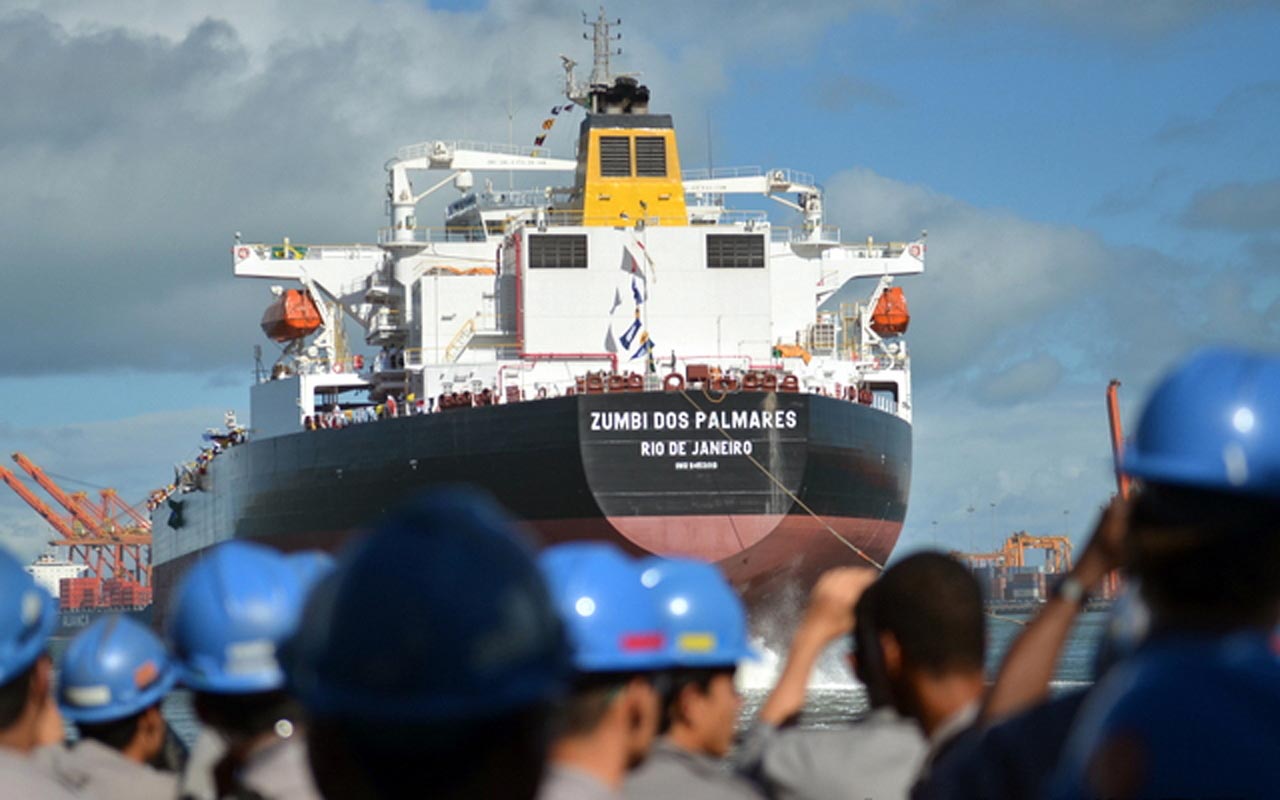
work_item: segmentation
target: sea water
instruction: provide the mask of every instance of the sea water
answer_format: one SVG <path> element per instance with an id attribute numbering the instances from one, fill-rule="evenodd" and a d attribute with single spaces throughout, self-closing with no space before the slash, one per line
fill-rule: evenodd
<path id="1" fill-rule="evenodd" d="M 849 648 L 847 640 L 834 643 L 821 657 L 811 676 L 805 704 L 798 725 L 805 728 L 828 728 L 845 724 L 869 710 L 865 688 L 853 678 L 847 659 Z M 1108 618 L 1106 613 L 1087 613 L 1081 615 L 1060 657 L 1051 687 L 1054 694 L 1090 685 L 1093 681 L 1094 654 Z M 745 664 L 739 671 L 738 684 L 744 700 L 739 722 L 742 731 L 750 725 L 773 685 L 782 666 L 781 654 L 764 648 L 758 662 Z M 988 640 L 986 668 L 988 682 L 994 681 L 1001 662 L 1010 645 L 1030 617 L 1024 614 L 988 618 Z"/>

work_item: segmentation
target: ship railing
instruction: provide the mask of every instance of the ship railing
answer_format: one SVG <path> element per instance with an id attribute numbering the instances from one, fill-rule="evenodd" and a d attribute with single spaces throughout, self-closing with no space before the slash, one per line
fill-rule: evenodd
<path id="1" fill-rule="evenodd" d="M 694 222 L 693 224 L 706 225 L 722 225 L 753 228 L 762 228 L 769 224 L 768 214 L 764 211 L 752 210 L 733 210 L 719 209 L 715 214 L 713 219 L 706 219 Z"/>
<path id="2" fill-rule="evenodd" d="M 269 260 L 324 260 L 353 259 L 377 255 L 381 252 L 369 245 L 355 244 L 333 244 L 313 245 L 294 243 L 283 244 L 261 244 L 249 245 L 258 257 Z"/>
<path id="3" fill-rule="evenodd" d="M 745 166 L 691 169 L 682 171 L 682 180 L 701 180 L 769 176 L 777 178 L 779 183 L 786 183 L 810 186 L 816 186 L 815 176 L 811 173 L 787 168 L 775 168 L 766 170 L 757 165 Z"/>
<path id="4" fill-rule="evenodd" d="M 545 149 L 521 145 L 474 141 L 475 140 L 454 140 L 442 141 L 432 140 L 402 147 L 397 150 L 396 159 L 404 161 L 431 156 L 439 152 L 442 147 L 451 152 L 461 150 L 530 157 L 549 157 Z"/>
<path id="5" fill-rule="evenodd" d="M 778 243 L 793 243 L 814 242 L 826 244 L 840 244 L 842 233 L 840 226 L 830 225 L 823 225 L 819 228 L 817 237 L 812 237 L 802 229 L 798 230 L 794 228 L 785 226 L 775 226 L 772 230 L 772 241 Z"/>
<path id="6" fill-rule="evenodd" d="M 446 226 L 447 227 L 380 228 L 378 240 L 380 244 L 390 244 L 408 242 L 416 243 L 483 242 L 489 237 L 483 226 Z"/>
<path id="7" fill-rule="evenodd" d="M 865 242 L 843 242 L 841 246 L 855 257 L 864 258 L 899 258 L 907 249 L 910 243 L 894 241 L 876 242 L 869 237 Z"/>
<path id="8" fill-rule="evenodd" d="M 897 403 L 889 394 L 874 394 L 872 402 L 872 407 L 890 414 L 897 415 Z"/>
<path id="9" fill-rule="evenodd" d="M 543 189 L 515 189 L 503 191 L 487 192 L 482 196 L 485 206 L 482 210 L 486 211 L 492 208 L 499 208 L 503 209 L 512 208 L 518 209 L 542 206 L 547 204 L 547 191 Z"/>

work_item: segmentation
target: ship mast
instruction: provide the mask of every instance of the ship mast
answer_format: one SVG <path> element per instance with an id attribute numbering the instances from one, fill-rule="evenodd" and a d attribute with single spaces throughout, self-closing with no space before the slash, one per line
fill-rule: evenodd
<path id="1" fill-rule="evenodd" d="M 572 101 L 595 113 L 601 112 L 600 99 L 614 82 L 610 61 L 611 55 L 621 55 L 621 47 L 615 49 L 613 43 L 621 40 L 621 33 L 611 33 L 612 28 L 621 25 L 621 19 L 608 20 L 602 5 L 596 20 L 591 22 L 583 12 L 583 24 L 592 27 L 592 34 L 583 33 L 583 39 L 593 41 L 593 68 L 588 82 L 584 84 L 575 80 L 573 69 L 578 65 L 574 60 L 562 54 L 561 58 L 566 74 L 565 95 Z"/>

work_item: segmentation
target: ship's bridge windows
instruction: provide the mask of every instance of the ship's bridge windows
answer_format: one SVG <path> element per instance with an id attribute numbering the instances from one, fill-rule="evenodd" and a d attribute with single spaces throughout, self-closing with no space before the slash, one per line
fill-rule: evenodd
<path id="1" fill-rule="evenodd" d="M 636 176 L 641 177 L 667 177 L 666 139 L 662 136 L 637 136 L 635 145 L 636 151 Z"/>
<path id="2" fill-rule="evenodd" d="M 765 268 L 765 243 L 764 236 L 760 234 L 708 234 L 706 238 L 706 262 L 708 268 Z"/>
<path id="3" fill-rule="evenodd" d="M 547 268 L 570 268 L 585 269 L 588 265 L 587 234 L 530 234 L 528 238 L 529 242 L 529 269 Z"/>
<path id="4" fill-rule="evenodd" d="M 600 136 L 600 173 L 602 177 L 632 177 L 630 136 Z"/>

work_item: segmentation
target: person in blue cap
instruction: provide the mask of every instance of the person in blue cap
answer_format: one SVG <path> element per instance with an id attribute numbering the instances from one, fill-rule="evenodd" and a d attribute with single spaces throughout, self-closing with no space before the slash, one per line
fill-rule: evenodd
<path id="1" fill-rule="evenodd" d="M 483 798 L 527 800 L 536 793 L 545 768 L 552 709 L 562 696 L 571 667 L 564 633 L 530 549 L 513 521 L 486 496 L 457 488 L 437 490 L 388 515 L 371 534 L 340 555 L 336 569 L 312 590 L 297 634 L 283 653 L 291 689 L 307 711 L 310 766 L 325 798 Z"/>
<path id="2" fill-rule="evenodd" d="M 734 682 L 739 662 L 758 657 L 749 643 L 747 619 L 741 600 L 716 567 L 708 563 L 684 559 L 649 558 L 641 562 L 641 581 L 650 591 L 664 620 L 672 666 L 663 697 L 661 733 L 647 759 L 630 774 L 623 789 L 628 800 L 663 800 L 674 797 L 706 800 L 764 797 L 750 782 L 728 770 L 722 760 L 730 753 L 743 700 Z"/>
<path id="3" fill-rule="evenodd" d="M 64 717 L 75 724 L 80 738 L 70 747 L 43 748 L 38 757 L 47 758 L 51 769 L 70 783 L 83 787 L 99 800 L 173 798 L 177 791 L 177 775 L 154 770 L 149 764 L 163 752 L 169 729 L 159 707 L 177 680 L 177 669 L 160 640 L 145 626 L 127 617 L 112 616 L 101 618 L 72 638 L 62 658 L 57 683 L 57 699 Z"/>
<path id="4" fill-rule="evenodd" d="M 57 621 L 57 611 L 53 600 L 6 550 L 0 547 L 0 793 L 7 797 L 58 800 L 77 797 L 68 786 L 57 780 L 29 755 L 37 748 L 56 741 L 60 734 L 60 721 L 52 694 L 52 663 L 46 648 Z M 50 729 L 58 731 L 50 739 Z"/>
<path id="5" fill-rule="evenodd" d="M 301 612 L 304 591 L 295 569 L 274 549 L 234 539 L 214 547 L 187 571 L 175 591 L 174 607 L 168 622 L 168 635 L 182 684 L 192 690 L 194 710 L 203 727 L 181 781 L 182 797 L 214 798 L 254 792 L 269 798 L 318 798 L 310 773 L 296 707 L 285 688 L 285 676 L 278 657 L 278 649 L 295 630 Z"/>
<path id="6" fill-rule="evenodd" d="M 659 726 L 662 674 L 674 664 L 654 595 L 642 584 L 639 564 L 611 545 L 593 542 L 574 542 L 549 547 L 538 559 L 555 605 L 566 626 L 573 651 L 574 678 L 571 692 L 558 716 L 549 772 L 538 796 L 540 800 L 591 800 L 595 798 L 620 798 L 627 773 L 643 761 L 651 749 Z"/>
<path id="7" fill-rule="evenodd" d="M 1151 631 L 1136 653 L 1112 669 L 1087 700 L 1071 734 L 1053 791 L 1060 797 L 1271 797 L 1280 783 L 1280 663 L 1270 641 L 1280 615 L 1280 356 L 1216 347 L 1191 355 L 1163 379 L 1146 403 L 1135 435 L 1124 452 L 1121 469 L 1137 480 L 1124 536 L 1125 563 L 1151 613 Z"/>

